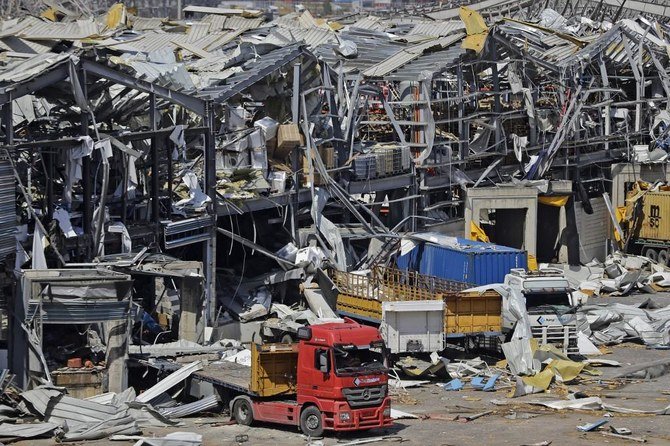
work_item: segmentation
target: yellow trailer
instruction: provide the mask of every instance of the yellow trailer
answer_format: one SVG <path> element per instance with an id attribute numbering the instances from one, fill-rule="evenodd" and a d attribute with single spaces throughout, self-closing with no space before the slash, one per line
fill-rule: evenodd
<path id="1" fill-rule="evenodd" d="M 631 232 L 629 238 L 629 248 L 635 245 L 637 251 L 653 260 L 666 265 L 670 265 L 670 191 L 667 186 L 661 186 L 656 190 L 649 190 L 650 184 L 640 182 L 628 193 L 626 215 L 630 223 Z"/>
<path id="2" fill-rule="evenodd" d="M 444 323 L 444 333 L 446 337 L 458 337 L 482 334 L 499 334 L 501 330 L 502 297 L 495 291 L 480 292 L 462 291 L 470 285 L 451 281 L 410 271 L 403 271 L 391 268 L 377 267 L 366 275 L 332 270 L 330 275 L 338 289 L 336 309 L 342 315 L 378 324 L 382 322 L 382 302 L 392 301 L 425 300 L 441 300 L 445 302 Z"/>

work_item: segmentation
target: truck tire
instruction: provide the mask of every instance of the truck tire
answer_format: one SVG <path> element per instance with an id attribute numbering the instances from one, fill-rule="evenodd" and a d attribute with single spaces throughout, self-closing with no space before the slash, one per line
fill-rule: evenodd
<path id="1" fill-rule="evenodd" d="M 253 412 L 252 405 L 248 399 L 244 398 L 241 398 L 234 402 L 233 409 L 233 416 L 239 425 L 250 426 L 253 421 Z"/>
<path id="2" fill-rule="evenodd" d="M 668 264 L 668 260 L 670 260 L 670 255 L 669 255 L 667 250 L 663 249 L 658 252 L 658 262 L 662 265 L 667 266 Z"/>
<path id="3" fill-rule="evenodd" d="M 300 428 L 305 435 L 312 437 L 320 437 L 323 433 L 324 430 L 323 425 L 323 418 L 319 409 L 314 406 L 310 406 L 302 411 L 300 418 Z"/>
<path id="4" fill-rule="evenodd" d="M 658 261 L 658 255 L 657 251 L 653 248 L 646 248 L 644 251 L 644 256 L 655 262 Z"/>

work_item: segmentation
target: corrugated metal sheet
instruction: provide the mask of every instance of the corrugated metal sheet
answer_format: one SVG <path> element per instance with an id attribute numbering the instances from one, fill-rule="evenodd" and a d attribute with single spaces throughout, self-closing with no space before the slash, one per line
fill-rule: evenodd
<path id="1" fill-rule="evenodd" d="M 3 259 L 14 251 L 16 246 L 15 232 L 16 226 L 16 199 L 15 182 L 13 170 L 8 159 L 0 159 L 0 260 Z"/>
<path id="2" fill-rule="evenodd" d="M 411 80 L 416 81 L 422 72 L 429 72 L 434 75 L 443 71 L 448 67 L 457 63 L 462 56 L 466 54 L 466 50 L 461 48 L 458 44 L 447 49 L 431 53 L 425 54 L 384 77 L 388 80 Z"/>
<path id="3" fill-rule="evenodd" d="M 192 45 L 202 50 L 210 52 L 222 47 L 235 40 L 241 34 L 246 30 L 242 29 L 234 31 L 226 32 L 219 32 L 211 33 L 207 36 L 196 42 L 193 42 Z"/>
<path id="4" fill-rule="evenodd" d="M 427 22 L 418 24 L 413 27 L 411 31 L 408 32 L 408 35 L 417 35 L 415 34 L 430 36 L 445 36 L 458 31 L 464 30 L 465 27 L 462 21 L 442 21 L 440 22 Z"/>
<path id="5" fill-rule="evenodd" d="M 196 22 L 191 25 L 186 33 L 188 37 L 188 42 L 194 42 L 208 35 L 210 31 L 210 23 L 204 23 Z"/>
<path id="6" fill-rule="evenodd" d="M 188 416 L 217 407 L 219 403 L 217 399 L 216 395 L 211 395 L 194 402 L 173 407 L 159 409 L 159 412 L 164 416 L 168 418 L 180 418 Z"/>
<path id="7" fill-rule="evenodd" d="M 198 360 L 183 366 L 163 379 L 153 386 L 135 398 L 137 402 L 148 403 L 163 393 L 169 390 L 177 384 L 185 380 L 193 373 L 202 369 L 202 363 Z"/>
<path id="8" fill-rule="evenodd" d="M 254 29 L 260 27 L 264 23 L 264 19 L 260 18 L 256 18 L 252 19 L 241 17 L 227 17 L 221 29 L 232 30 L 245 30 Z"/>
<path id="9" fill-rule="evenodd" d="M 104 46 L 108 46 L 120 52 L 142 52 L 146 53 L 168 47 L 174 50 L 177 46 L 170 42 L 175 39 L 184 38 L 185 43 L 188 39 L 184 34 L 168 33 L 160 31 L 150 31 L 152 32 L 147 32 L 140 37 L 133 39 L 117 43 L 108 43 L 106 42 Z"/>
<path id="10" fill-rule="evenodd" d="M 63 300 L 50 302 L 46 300 L 42 302 L 42 319 L 44 323 L 53 324 L 67 324 L 90 323 L 107 321 L 122 320 L 127 318 L 129 313 L 130 307 L 129 301 L 112 302 L 99 300 L 95 300 L 68 302 Z M 29 301 L 28 315 L 39 314 L 39 301 Z"/>
<path id="11" fill-rule="evenodd" d="M 2 21 L 0 25 L 0 37 L 13 36 L 26 29 L 34 25 L 38 24 L 43 23 L 43 21 L 33 16 L 28 16 L 20 21 L 16 19 Z"/>
<path id="12" fill-rule="evenodd" d="M 142 31 L 155 30 L 160 28 L 163 23 L 165 19 L 161 18 L 152 18 L 138 17 L 134 19 L 132 24 L 132 28 L 137 31 Z"/>
<path id="13" fill-rule="evenodd" d="M 99 35 L 102 30 L 102 26 L 94 21 L 90 20 L 78 20 L 78 21 L 66 23 L 56 22 L 47 22 L 35 23 L 19 32 L 17 36 L 27 39 L 34 40 L 79 40 L 94 36 Z"/>
<path id="14" fill-rule="evenodd" d="M 397 262 L 400 269 L 414 270 L 424 274 L 439 277 L 445 279 L 481 285 L 496 283 L 502 283 L 506 274 L 513 268 L 527 268 L 527 255 L 525 251 L 507 247 L 457 238 L 458 246 L 443 246 L 430 243 L 423 243 L 408 253 L 399 257 Z"/>
<path id="15" fill-rule="evenodd" d="M 0 424 L 0 436 L 5 442 L 8 437 L 9 439 L 16 438 L 33 438 L 45 436 L 52 436 L 54 430 L 60 427 L 59 425 L 54 423 L 43 422 L 41 423 L 20 424 L 8 423 L 4 423 Z"/>
<path id="16" fill-rule="evenodd" d="M 8 51 L 12 51 L 22 53 L 28 53 L 43 54 L 51 51 L 52 49 L 58 42 L 45 40 L 35 41 L 31 41 L 12 36 L 0 38 L 0 48 Z"/>
<path id="17" fill-rule="evenodd" d="M 609 216 L 603 197 L 598 197 L 590 200 L 591 205 L 593 210 L 593 214 L 587 214 L 579 202 L 575 206 L 575 215 L 579 239 L 579 245 L 580 259 L 583 263 L 587 263 L 591 261 L 595 258 L 603 262 L 607 254 L 607 249 L 608 227 Z"/>
<path id="18" fill-rule="evenodd" d="M 346 59 L 339 56 L 332 50 L 338 46 L 335 44 L 324 44 L 314 50 L 314 53 L 320 58 L 333 66 L 337 65 L 341 60 L 344 64 L 344 72 L 347 73 L 361 71 L 381 62 L 396 53 L 408 45 L 391 40 L 388 35 L 378 32 L 359 29 L 351 29 L 346 32 L 341 32 L 337 35 L 340 39 L 353 41 L 357 46 L 358 52 L 358 57 L 351 59 Z"/>
<path id="19" fill-rule="evenodd" d="M 354 24 L 350 25 L 352 28 L 356 28 L 368 30 L 384 31 L 388 27 L 385 23 L 381 18 L 373 16 L 369 16 L 355 22 Z"/>
<path id="20" fill-rule="evenodd" d="M 314 18 L 308 10 L 302 13 L 292 13 L 281 16 L 268 24 L 294 28 L 300 28 L 309 29 L 315 27 L 329 28 L 328 24 L 319 24 Z"/>
<path id="21" fill-rule="evenodd" d="M 252 61 L 247 62 L 243 67 L 244 71 L 237 73 L 226 80 L 224 85 L 217 86 L 203 89 L 198 92 L 199 97 L 207 97 L 219 101 L 225 101 L 259 81 L 271 73 L 290 63 L 302 54 L 303 50 L 300 45 L 289 45 L 266 54 Z"/>
<path id="22" fill-rule="evenodd" d="M 46 53 L 37 55 L 29 59 L 22 59 L 13 61 L 2 67 L 0 74 L 0 82 L 17 82 L 25 80 L 44 72 L 70 57 L 70 55 L 65 53 L 58 54 L 50 53 Z"/>
<path id="23" fill-rule="evenodd" d="M 209 14 L 202 19 L 202 23 L 208 23 L 212 26 L 209 28 L 213 31 L 219 30 L 218 31 L 225 29 L 225 25 L 227 18 L 226 16 L 220 15 Z"/>
<path id="24" fill-rule="evenodd" d="M 168 64 L 163 64 L 135 61 L 128 61 L 126 64 L 134 70 L 136 77 L 151 82 L 157 82 L 163 85 L 168 86 L 176 90 L 194 90 L 195 86 L 184 65 L 180 63 Z"/>
<path id="25" fill-rule="evenodd" d="M 500 12 L 504 8 L 506 13 L 510 8 L 518 9 L 532 3 L 532 0 L 486 0 L 481 2 L 468 4 L 468 7 L 476 11 L 490 10 L 496 12 Z M 459 8 L 451 8 L 443 10 L 429 13 L 426 15 L 435 20 L 445 20 L 459 18 Z"/>
<path id="26" fill-rule="evenodd" d="M 31 410 L 43 416 L 46 421 L 58 423 L 65 421 L 69 423 L 87 423 L 103 421 L 112 418 L 120 412 L 125 412 L 126 409 L 121 409 L 114 406 L 101 404 L 89 401 L 73 398 L 63 394 L 62 391 L 44 387 L 41 387 L 21 393 L 21 398 L 31 405 Z"/>
<path id="27" fill-rule="evenodd" d="M 273 31 L 273 35 L 277 35 L 291 43 L 304 42 L 311 50 L 324 44 L 337 41 L 335 33 L 329 30 L 321 28 L 312 28 L 307 30 L 292 28 L 277 27 Z"/>
<path id="28" fill-rule="evenodd" d="M 454 35 L 433 40 L 408 47 L 402 50 L 381 62 L 369 68 L 362 73 L 367 77 L 381 77 L 386 75 L 419 57 L 426 51 L 432 48 L 439 47 L 444 48 L 460 41 L 464 34 L 460 33 Z"/>

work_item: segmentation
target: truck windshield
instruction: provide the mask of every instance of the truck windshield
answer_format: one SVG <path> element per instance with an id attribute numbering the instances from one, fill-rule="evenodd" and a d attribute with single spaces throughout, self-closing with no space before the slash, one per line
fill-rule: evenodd
<path id="1" fill-rule="evenodd" d="M 556 293 L 525 293 L 526 303 L 526 307 L 529 312 L 534 312 L 546 310 L 552 310 L 560 312 L 566 312 L 570 307 L 570 300 L 567 292 L 558 292 Z"/>
<path id="2" fill-rule="evenodd" d="M 383 343 L 359 346 L 351 345 L 334 345 L 335 368 L 336 375 L 375 373 L 386 372 Z"/>

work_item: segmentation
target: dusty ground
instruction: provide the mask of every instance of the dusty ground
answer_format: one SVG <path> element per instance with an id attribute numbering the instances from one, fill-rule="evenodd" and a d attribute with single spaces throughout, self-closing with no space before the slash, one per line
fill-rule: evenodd
<path id="1" fill-rule="evenodd" d="M 553 400 L 565 398 L 565 390 L 513 399 L 506 398 L 509 388 L 486 393 L 467 389 L 459 392 L 447 392 L 433 383 L 419 388 L 408 389 L 408 394 L 393 403 L 395 408 L 421 416 L 433 416 L 426 419 L 399 420 L 394 428 L 386 430 L 336 436 L 330 435 L 321 440 L 323 445 L 330 446 L 365 438 L 388 436 L 401 438 L 404 445 L 524 445 L 547 441 L 554 445 L 570 445 L 607 444 L 612 445 L 637 444 L 632 441 L 606 437 L 599 432 L 583 433 L 577 431 L 576 426 L 597 421 L 606 414 L 601 411 L 555 411 L 525 404 L 528 400 Z M 157 436 L 176 431 L 188 431 L 202 433 L 205 445 L 237 445 L 236 436 L 245 435 L 249 439 L 241 444 L 256 445 L 298 445 L 307 444 L 306 440 L 295 428 L 267 425 L 248 427 L 233 425 L 224 425 L 228 418 L 223 416 L 216 418 L 192 418 L 184 420 L 184 427 L 165 429 L 145 429 L 145 436 Z M 601 367 L 602 377 L 583 380 L 578 384 L 567 386 L 568 391 L 582 391 L 590 396 L 599 396 L 608 404 L 629 408 L 651 410 L 664 408 L 670 405 L 670 374 L 648 381 L 637 381 L 618 386 L 609 386 L 599 380 L 606 380 L 621 369 Z M 634 437 L 645 437 L 649 445 L 670 445 L 670 416 L 649 416 L 612 414 L 608 424 L 631 429 Z M 614 346 L 604 358 L 620 361 L 624 366 L 668 357 L 670 351 L 648 350 L 637 344 Z M 450 421 L 456 415 L 470 415 L 491 410 L 495 412 L 469 422 Z M 639 303 L 651 296 L 644 295 L 604 300 L 626 303 Z M 670 305 L 670 294 L 652 296 L 661 305 Z M 22 445 L 40 445 L 53 444 L 52 439 L 18 443 Z M 492 404 L 491 400 L 504 400 L 511 403 L 505 407 Z M 86 443 L 92 445 L 111 444 L 106 440 Z M 528 419 L 520 419 L 532 413 L 536 417 Z M 515 412 L 518 419 L 506 418 Z M 390 440 L 371 444 L 391 444 Z M 129 442 L 113 442 L 120 445 L 134 443 Z"/>

